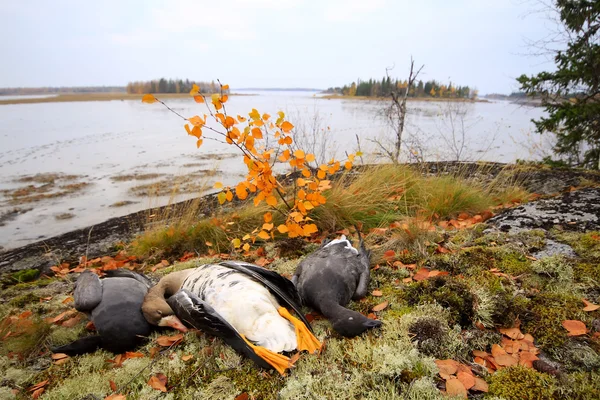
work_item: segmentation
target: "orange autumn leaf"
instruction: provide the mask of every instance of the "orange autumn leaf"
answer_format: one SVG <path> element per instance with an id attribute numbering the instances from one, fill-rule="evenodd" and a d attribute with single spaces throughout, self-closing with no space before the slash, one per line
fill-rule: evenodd
<path id="1" fill-rule="evenodd" d="M 448 375 L 452 375 L 456 373 L 458 369 L 458 362 L 454 360 L 448 359 L 446 360 L 435 360 L 435 362 L 437 366 L 440 371 Z"/>
<path id="2" fill-rule="evenodd" d="M 562 326 L 569 331 L 568 336 L 578 336 L 583 335 L 587 333 L 587 329 L 585 324 L 583 322 L 576 320 L 566 320 L 562 322 Z"/>
<path id="3" fill-rule="evenodd" d="M 264 221 L 265 223 L 269 223 L 272 222 L 273 218 L 272 213 L 270 212 L 268 212 L 263 215 Z"/>
<path id="4" fill-rule="evenodd" d="M 157 101 L 157 99 L 151 94 L 147 94 L 142 97 L 142 102 L 145 103 L 151 104 Z"/>
<path id="5" fill-rule="evenodd" d="M 386 252 L 385 250 L 384 257 L 387 258 L 392 258 L 396 256 L 394 255 L 396 255 L 394 250 L 387 250 Z"/>
<path id="6" fill-rule="evenodd" d="M 451 379 L 447 381 L 446 382 L 446 393 L 451 396 L 458 396 L 462 397 L 466 399 L 467 397 L 467 390 L 463 384 L 462 382 L 457 379 Z"/>
<path id="7" fill-rule="evenodd" d="M 117 391 L 118 388 L 115 382 L 111 380 L 109 380 L 109 385 L 112 391 Z"/>
<path id="8" fill-rule="evenodd" d="M 178 343 L 183 340 L 183 334 L 175 334 L 177 335 L 169 336 L 161 336 L 156 339 L 157 343 L 161 346 L 165 347 L 169 347 L 173 345 Z"/>
<path id="9" fill-rule="evenodd" d="M 295 126 L 290 123 L 291 122 L 285 121 L 281 124 L 281 128 L 284 132 L 288 133 L 287 132 L 291 131 L 294 127 Z"/>
<path id="10" fill-rule="evenodd" d="M 372 296 L 376 297 L 380 297 L 384 295 L 383 294 L 380 290 L 375 290 L 372 292 Z"/>
<path id="11" fill-rule="evenodd" d="M 296 150 L 294 153 L 294 155 L 296 158 L 303 159 L 305 156 L 305 154 L 303 150 Z"/>
<path id="12" fill-rule="evenodd" d="M 499 331 L 500 332 L 505 335 L 512 339 L 517 340 L 523 339 L 524 337 L 519 328 L 500 328 Z"/>
<path id="13" fill-rule="evenodd" d="M 103 400 L 126 400 L 126 396 L 121 394 L 113 394 L 108 396 Z"/>
<path id="14" fill-rule="evenodd" d="M 585 306 L 583 309 L 583 311 L 589 312 L 594 311 L 600 308 L 600 305 L 596 305 L 592 303 L 585 299 L 582 299 L 582 300 L 585 305 Z"/>
<path id="15" fill-rule="evenodd" d="M 287 226 L 282 224 L 283 225 L 279 225 L 277 228 L 278 231 L 283 234 L 288 232 L 289 230 Z"/>
<path id="16" fill-rule="evenodd" d="M 262 239 L 266 240 L 270 239 L 270 237 L 269 233 L 263 230 L 261 230 L 258 234 L 257 236 Z"/>
<path id="17" fill-rule="evenodd" d="M 185 355 L 181 357 L 182 361 L 188 361 L 190 360 L 195 356 L 190 354 L 191 355 Z"/>
<path id="18" fill-rule="evenodd" d="M 475 382 L 473 387 L 471 387 L 471 390 L 475 391 L 484 392 L 488 392 L 489 388 L 487 382 L 481 378 L 475 376 L 474 380 Z"/>
<path id="19" fill-rule="evenodd" d="M 167 392 L 166 386 L 167 382 L 167 378 L 164 374 L 160 373 L 157 373 L 157 374 L 153 376 L 149 379 L 148 383 L 153 389 L 158 390 L 162 392 Z"/>
<path id="20" fill-rule="evenodd" d="M 275 196 L 271 195 L 266 198 L 266 203 L 271 206 L 276 206 L 277 204 L 277 198 Z"/>
<path id="21" fill-rule="evenodd" d="M 193 97 L 196 103 L 204 103 L 205 101 L 203 96 L 199 95 L 196 95 Z"/>
<path id="22" fill-rule="evenodd" d="M 471 389 L 475 384 L 475 380 L 473 374 L 471 373 L 472 374 L 465 372 L 461 371 L 457 373 L 457 378 L 463 385 L 467 390 Z"/>
<path id="23" fill-rule="evenodd" d="M 387 301 L 385 301 L 381 303 L 371 308 L 373 309 L 370 309 L 374 312 L 378 312 L 383 310 L 388 307 L 389 302 Z"/>

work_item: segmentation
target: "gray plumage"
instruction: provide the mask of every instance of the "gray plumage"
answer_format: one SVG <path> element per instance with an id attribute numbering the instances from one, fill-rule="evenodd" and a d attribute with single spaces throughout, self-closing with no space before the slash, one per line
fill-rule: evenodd
<path id="1" fill-rule="evenodd" d="M 360 334 L 368 329 L 380 326 L 382 321 L 372 320 L 357 312 L 344 308 L 352 300 L 358 300 L 366 295 L 370 279 L 370 253 L 365 247 L 361 237 L 360 242 L 360 249 L 356 250 L 346 238 L 342 237 L 323 245 L 319 250 L 309 256 L 300 263 L 292 279 L 304 303 L 320 312 L 331 321 L 334 329 L 343 336 L 352 337 Z"/>
<path id="2" fill-rule="evenodd" d="M 98 335 L 80 339 L 68 345 L 53 349 L 54 352 L 60 352 L 70 354 L 81 354 L 93 351 L 100 347 L 116 353 L 120 353 L 132 349 L 151 333 L 152 328 L 142 314 L 141 307 L 142 303 L 151 283 L 146 277 L 128 270 L 108 271 L 108 277 L 101 279 L 90 271 L 84 271 L 77 280 L 74 295 L 75 307 L 78 311 L 85 312 L 94 324 Z"/>

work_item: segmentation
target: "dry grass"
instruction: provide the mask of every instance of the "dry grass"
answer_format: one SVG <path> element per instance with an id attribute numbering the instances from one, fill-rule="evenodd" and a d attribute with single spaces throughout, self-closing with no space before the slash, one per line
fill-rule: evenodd
<path id="1" fill-rule="evenodd" d="M 395 221 L 407 222 L 412 227 L 407 234 L 405 229 L 398 234 L 413 247 L 418 247 L 429 235 L 425 229 L 418 229 L 418 220 L 433 220 L 455 218 L 461 213 L 478 214 L 498 204 L 503 204 L 518 197 L 522 199 L 528 196 L 526 192 L 517 188 L 506 179 L 497 179 L 487 182 L 471 178 L 459 171 L 456 175 L 433 176 L 424 175 L 409 166 L 397 165 L 380 165 L 370 167 L 358 173 L 352 171 L 345 173 L 332 183 L 332 188 L 324 193 L 328 203 L 314 209 L 311 216 L 321 232 L 330 233 L 353 226 L 361 226 L 365 232 L 373 228 L 384 227 Z M 275 211 L 265 205 L 254 207 L 251 201 L 233 209 L 225 208 L 217 211 L 212 215 L 204 215 L 198 211 L 204 208 L 203 199 L 195 199 L 182 208 L 167 208 L 162 215 L 153 215 L 148 222 L 146 232 L 133 242 L 132 253 L 143 257 L 155 254 L 166 254 L 185 251 L 205 252 L 210 247 L 214 250 L 222 252 L 231 250 L 231 239 L 242 237 L 262 225 L 264 212 L 272 211 L 275 225 L 283 223 L 285 210 Z"/>

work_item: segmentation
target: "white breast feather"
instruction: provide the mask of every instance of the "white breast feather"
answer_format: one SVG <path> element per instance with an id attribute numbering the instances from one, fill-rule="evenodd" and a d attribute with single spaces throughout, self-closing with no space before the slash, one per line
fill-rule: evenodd
<path id="1" fill-rule="evenodd" d="M 340 243 L 344 243 L 346 244 L 345 249 L 347 249 L 353 252 L 357 255 L 358 255 L 358 250 L 352 246 L 352 245 L 345 235 L 342 235 L 339 239 L 335 239 L 330 242 L 323 247 L 325 248 L 332 245 L 334 245 Z"/>
<path id="2" fill-rule="evenodd" d="M 279 304 L 272 294 L 260 283 L 255 281 L 246 275 L 226 267 L 214 264 L 199 267 L 184 281 L 182 288 L 188 289 L 214 308 L 217 312 L 239 332 L 257 344 L 275 352 L 288 351 L 294 350 L 297 345 L 295 330 L 291 323 L 279 315 L 278 310 Z M 235 273 L 225 274 L 233 270 Z M 229 285 L 236 282 L 233 286 Z"/>

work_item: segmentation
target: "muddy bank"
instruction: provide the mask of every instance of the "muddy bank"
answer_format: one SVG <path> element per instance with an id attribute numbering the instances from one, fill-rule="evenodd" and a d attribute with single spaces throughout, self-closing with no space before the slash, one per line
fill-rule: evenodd
<path id="1" fill-rule="evenodd" d="M 110 219 L 102 223 L 76 230 L 18 248 L 0 252 L 0 273 L 28 269 L 39 269 L 42 273 L 51 266 L 64 261 L 73 262 L 86 253 L 89 258 L 114 253 L 120 243 L 128 242 L 143 230 L 147 223 L 168 223 L 160 219 L 160 215 L 176 214 L 176 210 L 186 208 L 193 200 L 187 200 L 172 205 L 149 209 Z M 505 231 L 515 228 L 523 229 L 550 228 L 560 226 L 567 230 L 598 230 L 600 226 L 600 188 L 585 188 L 581 190 L 566 193 L 557 197 L 539 200 L 507 211 L 493 218 L 490 223 Z M 446 162 L 422 164 L 418 166 L 424 173 L 437 174 L 457 174 L 486 181 L 491 181 L 505 175 L 506 181 L 520 184 L 532 192 L 544 195 L 555 194 L 579 186 L 600 183 L 600 174 L 592 171 L 511 166 L 499 163 L 467 163 Z M 198 213 L 198 218 L 209 214 L 219 206 L 215 195 L 211 194 L 203 197 L 201 206 Z M 357 167 L 355 172 L 359 173 L 363 167 Z M 283 181 L 288 181 L 294 176 L 288 176 Z"/>

